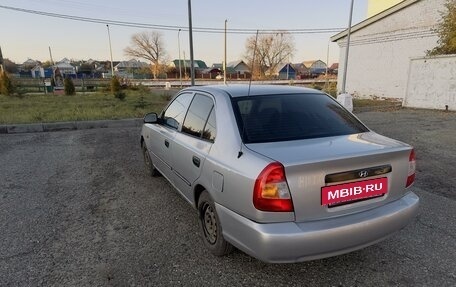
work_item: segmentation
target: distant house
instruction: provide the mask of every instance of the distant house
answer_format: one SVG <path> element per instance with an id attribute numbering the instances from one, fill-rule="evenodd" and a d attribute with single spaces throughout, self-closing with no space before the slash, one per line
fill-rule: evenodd
<path id="1" fill-rule="evenodd" d="M 336 74 L 338 74 L 339 63 L 334 63 L 327 69 L 329 69 L 329 73 L 334 74 L 338 75 Z"/>
<path id="2" fill-rule="evenodd" d="M 87 61 L 85 62 L 80 62 L 76 67 L 76 71 L 79 77 L 80 76 L 86 76 L 93 75 L 95 69 L 94 62 L 91 62 Z"/>
<path id="3" fill-rule="evenodd" d="M 296 79 L 297 73 L 297 72 L 293 64 L 289 63 L 288 63 L 279 70 L 279 79 L 282 80 Z"/>
<path id="4" fill-rule="evenodd" d="M 145 78 L 150 77 L 149 72 L 151 67 L 150 64 L 134 59 L 127 61 L 122 61 L 114 63 L 114 74 L 122 78 Z M 108 73 L 104 73 L 102 77 L 111 77 L 111 72 L 110 63 L 111 62 L 107 63 L 108 68 Z M 105 67 L 106 69 L 106 64 Z"/>
<path id="5" fill-rule="evenodd" d="M 29 58 L 28 60 L 22 63 L 19 67 L 20 71 L 29 71 L 38 65 L 42 64 L 40 62 Z"/>
<path id="6" fill-rule="evenodd" d="M 31 74 L 32 78 L 51 78 L 52 76 L 52 68 L 44 68 L 40 65 L 38 65 L 31 69 Z"/>
<path id="7" fill-rule="evenodd" d="M 42 73 L 40 72 L 44 69 L 39 65 L 36 65 L 35 67 L 30 70 L 32 78 L 39 78 L 43 77 L 41 75 Z M 43 73 L 44 75 L 44 70 Z"/>
<path id="8" fill-rule="evenodd" d="M 309 72 L 309 69 L 303 64 L 305 63 L 296 63 L 291 65 L 293 65 L 293 66 L 296 70 L 298 75 L 303 75 Z"/>
<path id="9" fill-rule="evenodd" d="M 208 67 L 204 61 L 200 60 L 196 60 L 194 61 L 196 64 L 198 69 L 207 69 Z"/>
<path id="10" fill-rule="evenodd" d="M 280 69 L 278 75 L 279 75 L 279 79 L 295 79 L 306 78 L 309 74 L 310 69 L 306 67 L 303 63 L 294 63 L 296 64 L 287 63 Z"/>
<path id="11" fill-rule="evenodd" d="M 118 64 L 114 66 L 114 71 L 119 72 L 129 72 L 138 71 L 145 68 L 149 68 L 149 64 L 145 63 L 138 60 L 132 59 L 133 60 L 126 61 L 122 61 L 118 63 Z"/>
<path id="12" fill-rule="evenodd" d="M 215 68 L 220 70 L 222 74 L 223 72 L 223 63 L 214 63 L 211 67 L 211 68 Z M 228 65 L 226 66 L 227 74 L 233 74 L 237 73 L 232 67 L 228 67 Z"/>
<path id="13" fill-rule="evenodd" d="M 212 68 L 208 68 L 200 71 L 204 74 L 207 74 L 218 75 L 222 73 L 222 70 L 218 68 L 216 68 L 210 67 Z"/>
<path id="14" fill-rule="evenodd" d="M 95 69 L 94 73 L 96 76 L 101 75 L 103 76 L 101 77 L 111 77 L 111 61 L 95 61 L 93 62 Z M 114 67 L 116 66 L 121 62 L 119 61 L 113 61 L 113 63 L 112 63 Z"/>
<path id="15" fill-rule="evenodd" d="M 56 63 L 55 62 L 54 69 L 57 68 L 58 68 L 63 77 L 69 76 L 74 77 L 76 74 L 76 69 L 73 65 L 69 64 L 72 62 L 69 59 L 65 58 L 60 61 Z"/>
<path id="16" fill-rule="evenodd" d="M 250 69 L 248 65 L 242 60 L 238 60 L 236 61 L 228 62 L 227 65 L 227 73 L 230 73 L 230 70 L 234 71 L 234 73 L 237 73 L 241 75 L 248 73 L 250 73 Z"/>
<path id="17" fill-rule="evenodd" d="M 310 61 L 304 61 L 303 63 L 305 66 L 309 71 L 310 75 L 314 75 L 323 74 L 326 72 L 327 64 L 324 62 L 320 60 L 314 60 Z"/>
<path id="18" fill-rule="evenodd" d="M 89 64 L 93 66 L 94 72 L 95 73 L 105 73 L 109 71 L 110 69 L 111 64 L 110 61 L 101 61 L 90 59 L 86 61 L 85 64 Z M 114 61 L 113 64 L 115 66 L 121 62 Z"/>
<path id="19" fill-rule="evenodd" d="M 212 64 L 211 68 L 223 69 L 223 64 L 221 63 L 216 63 Z"/>
<path id="20" fill-rule="evenodd" d="M 192 66 L 190 60 L 175 59 L 172 63 L 172 67 L 173 66 L 178 69 L 179 69 L 179 62 L 180 64 L 181 69 L 188 69 Z M 194 60 L 193 63 L 193 67 L 194 67 L 196 71 L 202 71 L 206 69 L 208 69 L 208 67 L 204 61 L 200 60 Z"/>

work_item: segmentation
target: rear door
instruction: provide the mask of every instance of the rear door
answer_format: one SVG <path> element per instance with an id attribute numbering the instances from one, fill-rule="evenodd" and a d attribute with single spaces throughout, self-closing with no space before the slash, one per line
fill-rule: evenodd
<path id="1" fill-rule="evenodd" d="M 176 176 L 176 180 L 175 185 L 184 195 L 188 200 L 192 201 L 192 185 L 200 175 L 203 165 L 215 139 L 216 133 L 216 125 L 214 105 L 214 99 L 209 95 L 196 93 L 188 110 L 180 133 L 176 134 L 173 150 L 173 170 Z"/>

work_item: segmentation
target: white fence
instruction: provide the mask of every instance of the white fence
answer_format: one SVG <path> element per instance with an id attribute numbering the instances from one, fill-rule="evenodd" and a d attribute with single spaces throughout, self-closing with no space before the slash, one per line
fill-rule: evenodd
<path id="1" fill-rule="evenodd" d="M 456 55 L 443 56 L 419 58 L 411 59 L 410 63 L 406 94 L 404 100 L 403 105 L 407 107 L 435 109 L 441 109 L 456 110 Z"/>
<path id="2" fill-rule="evenodd" d="M 271 85 L 297 85 L 297 86 L 309 84 L 321 84 L 337 82 L 337 79 L 306 79 L 302 80 L 256 80 L 252 81 L 252 85 L 264 84 Z M 168 82 L 171 87 L 180 87 L 181 83 L 179 80 L 170 79 L 164 80 L 139 80 L 133 79 L 130 83 L 136 84 L 140 84 L 145 86 L 154 87 L 166 87 Z M 195 85 L 199 86 L 208 85 L 222 85 L 224 84 L 223 80 L 208 80 L 196 79 Z M 249 84 L 249 80 L 227 80 L 227 84 Z M 182 80 L 182 87 L 187 87 L 191 85 L 190 80 Z"/>

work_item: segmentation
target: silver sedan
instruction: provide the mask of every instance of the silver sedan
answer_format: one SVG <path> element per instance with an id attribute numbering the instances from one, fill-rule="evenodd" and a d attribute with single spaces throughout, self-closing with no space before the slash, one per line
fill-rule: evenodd
<path id="1" fill-rule="evenodd" d="M 204 244 L 215 255 L 225 255 L 235 247 L 254 257 L 266 262 L 296 262 L 333 256 L 353 251 L 381 241 L 406 226 L 417 214 L 419 199 L 410 189 L 415 179 L 415 153 L 411 146 L 373 132 L 331 97 L 319 91 L 304 88 L 254 85 L 192 87 L 180 91 L 160 114 L 152 113 L 146 115 L 141 133 L 141 144 L 148 173 L 153 176 L 162 174 L 188 202 L 197 210 Z"/>

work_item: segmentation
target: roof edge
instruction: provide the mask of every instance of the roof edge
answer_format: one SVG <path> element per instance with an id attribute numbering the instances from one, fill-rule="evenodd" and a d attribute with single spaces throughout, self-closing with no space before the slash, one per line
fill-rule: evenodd
<path id="1" fill-rule="evenodd" d="M 420 0 L 405 0 L 367 19 L 351 27 L 351 33 L 355 32 L 364 28 L 376 22 L 409 6 L 417 2 L 422 1 Z M 345 29 L 345 30 L 329 38 L 333 42 L 335 42 L 347 36 L 348 32 L 348 29 Z"/>

